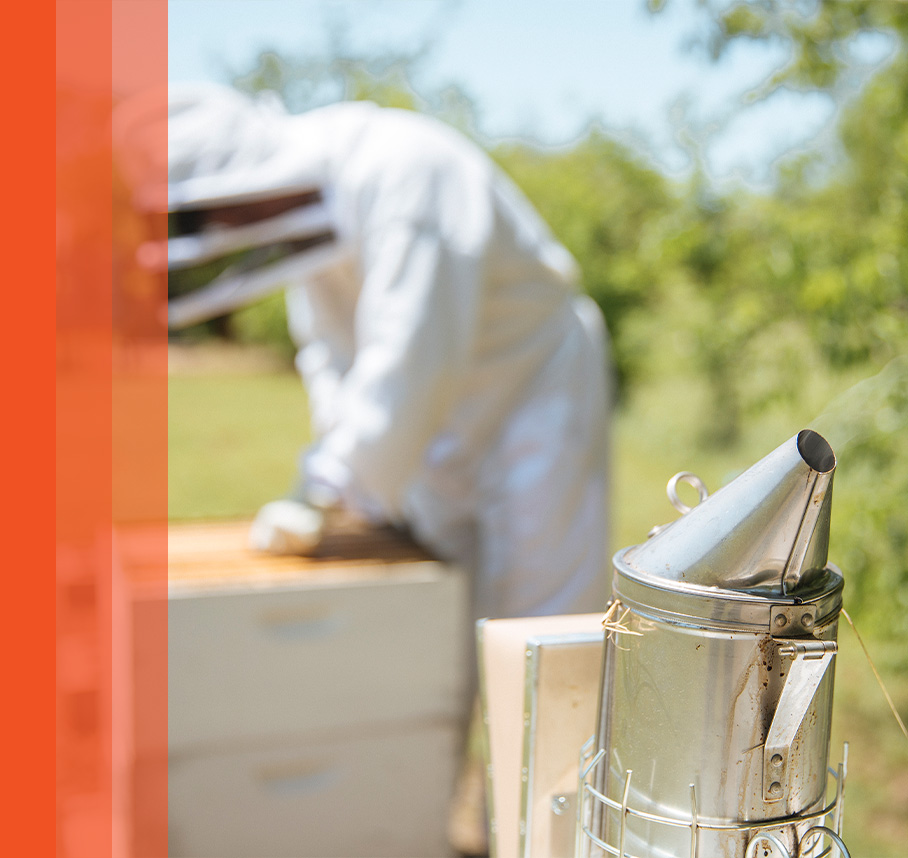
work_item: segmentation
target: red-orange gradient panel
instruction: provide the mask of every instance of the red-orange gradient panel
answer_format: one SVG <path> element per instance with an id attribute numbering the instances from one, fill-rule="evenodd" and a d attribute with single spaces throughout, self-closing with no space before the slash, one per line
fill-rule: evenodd
<path id="1" fill-rule="evenodd" d="M 158 0 L 57 0 L 56 330 L 57 562 L 56 636 L 57 854 L 67 858 L 166 854 L 166 331 L 163 325 L 166 284 L 143 275 L 133 262 L 136 245 L 147 231 L 159 229 L 162 217 L 141 217 L 131 208 L 132 194 L 122 183 L 112 140 L 112 118 L 121 103 L 137 89 L 166 83 L 166 3 Z M 165 764 L 143 779 L 140 757 L 150 747 Z M 153 145 L 166 149 L 166 131 Z"/>

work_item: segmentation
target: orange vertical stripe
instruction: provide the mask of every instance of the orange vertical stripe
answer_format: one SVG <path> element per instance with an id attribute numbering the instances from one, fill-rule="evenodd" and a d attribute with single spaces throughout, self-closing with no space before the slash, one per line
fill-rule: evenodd
<path id="1" fill-rule="evenodd" d="M 110 743 L 110 669 L 111 640 L 109 616 L 111 517 L 111 206 L 110 145 L 105 126 L 110 114 L 110 8 L 107 2 L 56 2 L 57 136 L 56 165 L 56 552 L 56 621 L 57 854 L 66 858 L 112 855 Z"/>
<path id="2" fill-rule="evenodd" d="M 54 306 L 54 274 L 49 225 L 53 206 L 53 133 L 49 95 L 54 68 L 49 46 L 53 29 L 52 5 L 39 2 L 5 9 L 5 44 L 1 63 L 6 85 L 4 133 L 0 136 L 5 207 L 4 228 L 3 317 L 6 321 L 2 339 L 4 467 L 3 534 L 4 557 L 2 642 L 6 688 L 3 707 L 4 767 L 10 777 L 6 792 L 2 849 L 9 855 L 52 854 L 54 843 L 52 788 L 54 781 L 54 551 L 46 534 L 52 526 L 54 446 L 53 328 Z"/>
<path id="3" fill-rule="evenodd" d="M 112 619 L 114 640 L 122 640 L 121 657 L 112 661 L 115 713 L 113 740 L 115 758 L 129 756 L 121 785 L 130 800 L 127 806 L 131 855 L 158 858 L 167 855 L 167 383 L 166 276 L 145 273 L 136 263 L 136 250 L 143 240 L 166 237 L 166 214 L 136 211 L 136 178 L 126 166 L 135 160 L 130 147 L 134 142 L 146 166 L 141 182 L 162 187 L 166 184 L 167 142 L 166 123 L 146 132 L 140 141 L 115 139 L 114 163 L 113 448 L 114 593 Z M 167 0 L 131 0 L 113 4 L 113 83 L 115 122 L 123 105 L 137 100 L 165 108 L 167 73 Z"/>

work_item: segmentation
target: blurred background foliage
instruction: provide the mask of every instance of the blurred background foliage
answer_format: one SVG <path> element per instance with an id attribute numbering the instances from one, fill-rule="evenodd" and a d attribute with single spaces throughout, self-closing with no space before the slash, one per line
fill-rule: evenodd
<path id="1" fill-rule="evenodd" d="M 429 112 L 474 137 L 520 186 L 581 265 L 584 289 L 602 306 L 611 334 L 620 408 L 645 414 L 647 397 L 658 397 L 650 417 L 649 443 L 681 441 L 685 457 L 750 465 L 750 450 L 765 453 L 788 435 L 754 438 L 760 432 L 793 434 L 825 410 L 823 427 L 840 456 L 832 557 L 847 570 L 850 609 L 884 636 L 908 638 L 908 363 L 899 357 L 908 355 L 908 3 L 868 0 L 841 2 L 754 0 L 699 3 L 707 11 L 701 44 L 716 59 L 740 39 L 777 41 L 789 46 L 789 61 L 743 101 L 753 103 L 780 88 L 823 91 L 840 104 L 834 146 L 796 154 L 777 164 L 771 187 L 715 186 L 703 165 L 703 140 L 686 137 L 692 170 L 682 179 L 664 174 L 636 151 L 595 124 L 572 145 L 549 150 L 521 140 L 494 143 L 477 138 L 475 105 L 456 85 L 437 92 L 417 92 L 410 83 L 432 44 L 402 55 L 365 56 L 349 50 L 339 26 L 325 55 L 300 58 L 265 52 L 233 81 L 242 91 L 278 91 L 293 112 L 343 98 Z M 289 365 L 292 355 L 281 298 L 274 297 L 210 325 L 184 333 L 183 338 L 219 337 L 273 346 Z M 850 47 L 863 32 L 889 32 L 895 44 L 889 62 L 856 87 Z M 874 377 L 837 409 L 826 408 L 829 401 L 862 379 Z M 665 0 L 649 0 L 654 15 L 666 5 Z M 172 275 L 175 291 L 192 285 Z M 907 647 L 897 661 L 908 670 Z"/>
<path id="2" fill-rule="evenodd" d="M 618 400 L 615 414 L 612 548 L 640 542 L 650 527 L 674 516 L 661 488 L 675 470 L 692 469 L 714 490 L 806 425 L 828 436 L 838 455 L 830 557 L 845 572 L 845 606 L 867 639 L 904 720 L 908 720 L 908 320 L 908 3 L 868 0 L 814 2 L 806 0 L 695 0 L 706 15 L 700 46 L 717 58 L 741 38 L 780 42 L 788 47 L 788 62 L 743 101 L 742 110 L 780 88 L 823 91 L 839 105 L 832 143 L 778 161 L 770 186 L 716 186 L 705 167 L 705 140 L 693 133 L 679 136 L 693 168 L 682 178 L 664 174 L 636 149 L 596 124 L 571 145 L 549 150 L 523 140 L 488 142 L 477 133 L 477 107 L 458 87 L 418 93 L 410 82 L 432 49 L 427 44 L 407 55 L 364 56 L 348 50 L 342 28 L 338 28 L 325 55 L 299 58 L 266 52 L 233 82 L 244 91 L 274 89 L 294 112 L 345 98 L 429 112 L 475 138 L 520 186 L 580 264 L 584 288 L 602 306 L 612 337 Z M 265 370 L 226 364 L 217 372 L 177 371 L 170 383 L 170 506 L 173 519 L 248 515 L 290 487 L 295 452 L 307 439 L 304 395 L 294 375 L 282 298 L 273 297 L 225 318 L 183 333 L 178 338 L 221 350 L 226 340 L 270 349 Z M 900 735 L 850 631 L 842 627 L 832 761 L 846 738 L 852 741 L 847 838 L 855 856 L 901 856 L 908 833 L 908 745 Z M 851 48 L 862 33 L 888 32 L 895 46 L 887 63 L 858 81 Z M 183 277 L 170 278 L 174 291 L 196 286 Z M 649 0 L 655 15 L 666 3 Z"/>

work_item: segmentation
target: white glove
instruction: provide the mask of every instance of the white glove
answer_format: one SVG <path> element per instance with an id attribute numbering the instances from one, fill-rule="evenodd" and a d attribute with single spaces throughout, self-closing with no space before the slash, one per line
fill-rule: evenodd
<path id="1" fill-rule="evenodd" d="M 258 512 L 251 526 L 249 538 L 251 546 L 254 550 L 282 555 L 309 554 L 316 548 L 323 534 L 325 517 L 323 512 L 307 504 L 292 500 L 278 500 L 265 504 Z"/>

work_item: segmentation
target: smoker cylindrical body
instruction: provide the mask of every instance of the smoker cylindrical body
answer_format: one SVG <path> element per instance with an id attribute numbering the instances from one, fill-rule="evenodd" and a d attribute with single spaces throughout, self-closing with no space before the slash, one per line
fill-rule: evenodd
<path id="1" fill-rule="evenodd" d="M 841 573 L 826 562 L 832 472 L 835 461 L 828 443 L 807 429 L 729 485 L 668 526 L 657 528 L 646 543 L 620 551 L 614 558 L 613 601 L 607 613 L 599 713 L 592 760 L 583 773 L 585 800 L 579 831 L 586 837 L 585 854 L 662 858 L 804 858 L 822 853 L 824 838 L 839 839 L 837 814 L 827 802 L 827 781 L 837 630 L 843 584 Z"/>
<path id="2" fill-rule="evenodd" d="M 815 823 L 808 817 L 825 806 L 834 673 L 833 665 L 842 578 L 830 568 L 825 590 L 799 605 L 770 599 L 749 601 L 747 607 L 766 616 L 762 627 L 735 624 L 727 617 L 709 624 L 691 617 L 671 617 L 628 599 L 620 626 L 607 633 L 604 654 L 603 687 L 596 745 L 606 751 L 597 770 L 596 789 L 620 804 L 631 771 L 626 805 L 634 811 L 689 823 L 692 819 L 694 801 L 700 830 L 698 854 L 710 858 L 741 858 L 756 829 L 743 825 L 798 816 L 808 818 L 776 830 L 791 855 L 797 854 L 796 841 Z M 691 855 L 691 829 L 628 813 L 624 845 L 629 855 L 656 858 Z M 813 635 L 789 638 L 772 634 L 774 616 L 791 608 L 817 616 Z M 779 733 L 784 720 L 791 738 L 784 774 L 775 779 L 765 743 L 774 723 Z M 601 805 L 593 827 L 606 843 L 618 845 L 622 811 Z M 830 655 L 813 659 L 783 652 L 794 641 L 818 642 L 814 652 Z M 789 681 L 802 686 L 783 700 L 783 690 Z M 620 573 L 614 587 L 620 602 L 622 586 Z"/>

